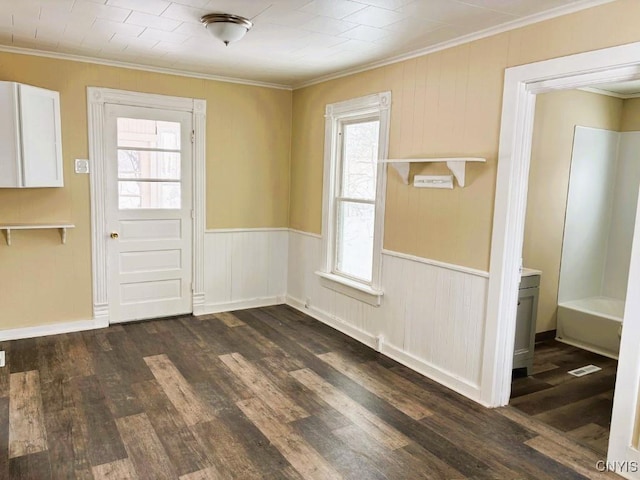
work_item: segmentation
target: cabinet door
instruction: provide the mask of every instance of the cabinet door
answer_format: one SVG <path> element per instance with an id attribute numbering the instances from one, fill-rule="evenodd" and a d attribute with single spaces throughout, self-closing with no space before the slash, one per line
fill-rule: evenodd
<path id="1" fill-rule="evenodd" d="M 23 187 L 58 187 L 63 186 L 59 93 L 25 85 L 20 85 L 20 123 L 22 140 L 21 144 L 22 154 Z"/>
<path id="2" fill-rule="evenodd" d="M 22 184 L 22 174 L 20 164 L 20 154 L 19 127 L 17 122 L 18 116 L 18 93 L 17 84 L 10 82 L 0 82 L 0 187 L 20 187 Z"/>

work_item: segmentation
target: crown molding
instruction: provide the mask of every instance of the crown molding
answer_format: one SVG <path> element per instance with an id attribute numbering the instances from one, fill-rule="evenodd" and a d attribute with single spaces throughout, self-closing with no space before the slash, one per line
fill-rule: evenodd
<path id="1" fill-rule="evenodd" d="M 19 47 L 0 45 L 0 52 L 12 53 L 80 62 L 150 72 L 192 78 L 209 80 L 222 82 L 269 88 L 285 90 L 292 90 L 292 86 L 283 84 L 264 82 L 246 79 L 193 72 L 189 71 L 167 68 L 150 66 L 100 58 L 71 54 Z"/>
<path id="2" fill-rule="evenodd" d="M 430 46 L 378 61 L 326 75 L 307 81 L 294 84 L 293 90 L 299 89 L 332 80 L 382 67 L 451 48 L 464 44 L 537 23 L 616 1 L 617 0 L 584 0 L 584 1 L 565 6 L 558 7 L 553 9 L 492 27 Z"/>

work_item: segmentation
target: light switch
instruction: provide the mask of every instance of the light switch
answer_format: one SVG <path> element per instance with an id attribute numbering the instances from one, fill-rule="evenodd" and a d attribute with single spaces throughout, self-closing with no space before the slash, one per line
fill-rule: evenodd
<path id="1" fill-rule="evenodd" d="M 76 159 L 75 162 L 75 173 L 80 174 L 88 174 L 89 172 L 89 161 L 86 159 Z"/>

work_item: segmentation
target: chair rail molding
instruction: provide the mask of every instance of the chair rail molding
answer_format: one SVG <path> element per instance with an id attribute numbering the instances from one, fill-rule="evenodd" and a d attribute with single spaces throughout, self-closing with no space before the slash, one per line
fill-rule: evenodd
<path id="1" fill-rule="evenodd" d="M 89 159 L 92 164 L 90 179 L 92 250 L 93 313 L 96 320 L 109 320 L 107 281 L 107 234 L 105 218 L 106 206 L 106 166 L 104 133 L 105 121 L 105 105 L 110 104 L 176 110 L 191 113 L 193 121 L 192 186 L 193 223 L 192 286 L 192 309 L 204 304 L 204 242 L 206 211 L 205 193 L 206 145 L 206 100 L 144 93 L 96 87 L 87 87 Z"/>

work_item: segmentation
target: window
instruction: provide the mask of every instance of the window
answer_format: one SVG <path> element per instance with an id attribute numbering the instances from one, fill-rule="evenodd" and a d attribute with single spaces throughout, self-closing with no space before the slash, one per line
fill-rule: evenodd
<path id="1" fill-rule="evenodd" d="M 181 123 L 142 119 L 126 118 L 117 118 L 118 183 L 119 205 L 120 210 L 131 209 L 181 209 Z"/>
<path id="2" fill-rule="evenodd" d="M 378 161 L 387 155 L 390 97 L 390 91 L 329 105 L 326 109 L 324 197 L 323 208 L 323 265 L 319 273 L 325 286 L 378 306 L 382 295 L 380 288 L 380 257 L 382 246 L 382 225 L 384 213 L 384 191 L 386 179 L 384 165 Z"/>

